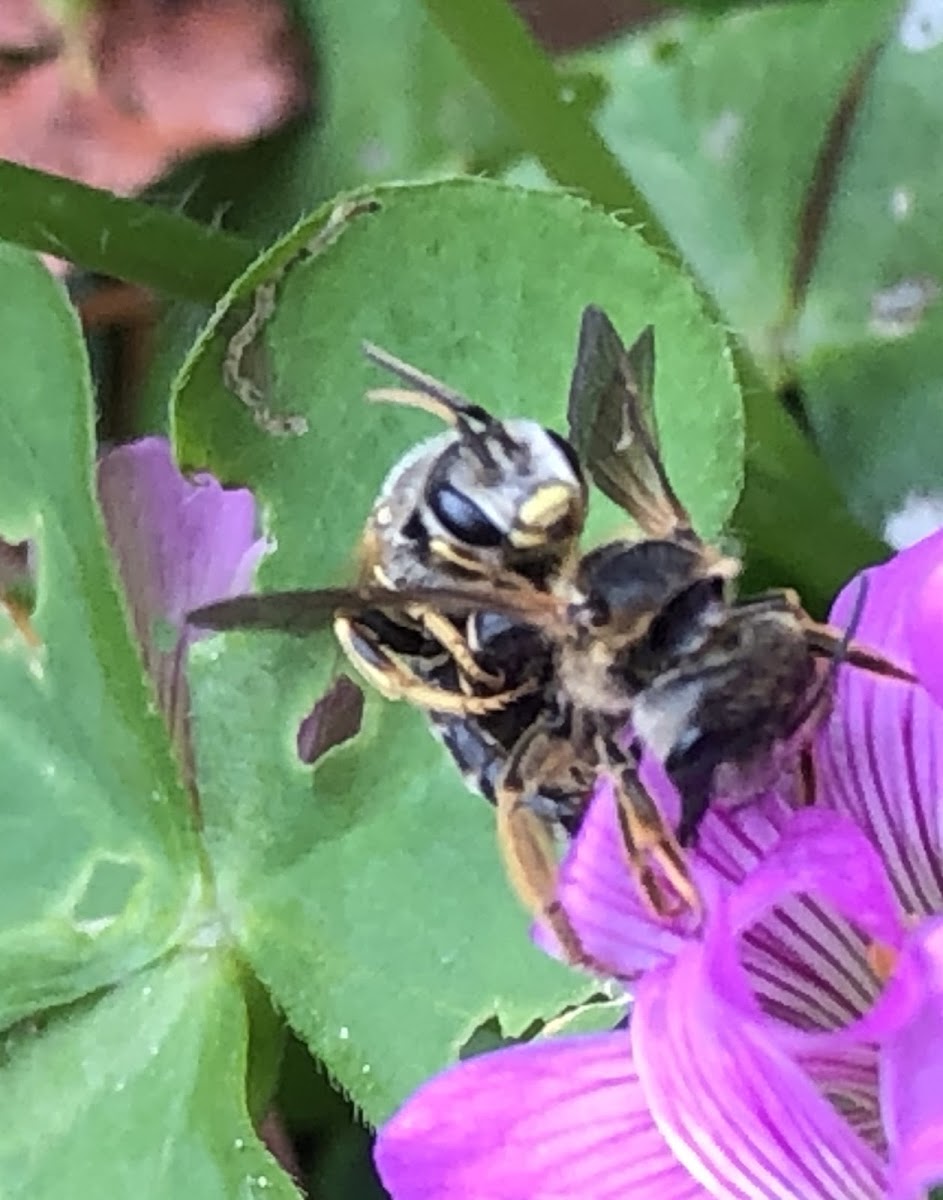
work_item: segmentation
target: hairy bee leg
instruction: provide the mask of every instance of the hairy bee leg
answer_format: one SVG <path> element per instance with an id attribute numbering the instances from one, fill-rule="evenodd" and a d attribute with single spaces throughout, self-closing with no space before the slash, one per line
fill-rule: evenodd
<path id="1" fill-rule="evenodd" d="M 684 907 L 698 913 L 702 906 L 699 894 L 691 878 L 683 852 L 670 828 L 666 825 L 653 800 L 642 786 L 633 767 L 615 773 L 617 810 L 625 851 L 631 868 L 650 907 L 660 917 L 676 916 L 680 907 L 664 895 L 651 865 L 651 861 L 658 863 Z"/>
<path id="2" fill-rule="evenodd" d="M 555 897 L 557 878 L 557 860 L 552 832 L 545 821 L 530 809 L 520 793 L 498 785 L 496 811 L 498 841 L 510 882 L 525 907 L 536 915 L 546 917 L 557 935 L 568 958 L 580 957 L 577 941 Z"/>
<path id="3" fill-rule="evenodd" d="M 767 609 L 771 611 L 791 612 L 800 617 L 806 615 L 797 592 L 789 588 L 772 588 L 747 596 L 738 598 L 735 603 L 737 608 L 752 608 Z"/>
<path id="4" fill-rule="evenodd" d="M 556 895 L 558 879 L 558 862 L 552 830 L 546 821 L 529 806 L 525 794 L 499 783 L 496 794 L 497 836 L 508 879 L 521 902 L 537 919 L 545 921 L 553 933 L 568 963 L 601 974 L 609 973 L 587 954 L 580 939 Z"/>
<path id="5" fill-rule="evenodd" d="M 462 715 L 479 715 L 499 711 L 520 697 L 534 690 L 535 684 L 527 682 L 513 689 L 487 696 L 469 696 L 464 693 L 440 688 L 425 681 L 382 645 L 373 630 L 346 617 L 338 617 L 334 623 L 335 635 L 355 668 L 378 691 L 389 700 L 404 700 L 424 709 Z"/>
<path id="6" fill-rule="evenodd" d="M 446 616 L 425 608 L 415 610 L 414 618 L 420 622 L 428 634 L 440 643 L 457 664 L 461 672 L 471 683 L 500 688 L 503 684 L 503 676 L 493 675 L 478 664 L 465 638 Z"/>
<path id="7" fill-rule="evenodd" d="M 559 865 L 552 825 L 535 810 L 533 802 L 540 787 L 532 781 L 542 780 L 550 759 L 553 735 L 549 721 L 541 721 L 530 727 L 517 742 L 506 763 L 495 788 L 496 817 L 498 842 L 508 879 L 521 902 L 536 917 L 549 925 L 569 963 L 600 974 L 610 973 L 588 955 L 557 897 Z"/>

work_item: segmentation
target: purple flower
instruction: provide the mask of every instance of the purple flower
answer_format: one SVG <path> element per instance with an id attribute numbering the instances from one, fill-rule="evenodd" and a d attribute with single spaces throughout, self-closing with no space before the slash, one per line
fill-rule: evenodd
<path id="1" fill-rule="evenodd" d="M 193 782 L 188 723 L 189 700 L 184 669 L 188 645 L 199 636 L 185 622 L 186 613 L 195 608 L 246 590 L 266 544 L 255 537 L 255 502 L 247 490 L 225 490 L 211 476 L 203 474 L 188 480 L 180 474 L 165 438 L 152 437 L 105 452 L 98 465 L 98 487 L 100 503 L 144 665 L 151 679 L 188 782 Z"/>
<path id="2" fill-rule="evenodd" d="M 943 891 L 940 848 L 943 786 L 943 714 L 925 690 L 843 668 L 833 713 L 818 735 L 815 752 L 821 804 L 799 813 L 773 791 L 739 810 L 718 807 L 707 817 L 692 865 L 706 902 L 702 925 L 656 923 L 643 909 L 621 855 L 612 789 L 602 783 L 562 870 L 559 896 L 588 952 L 619 977 L 637 979 L 628 1029 L 533 1043 L 461 1063 L 424 1086 L 379 1133 L 375 1159 L 394 1200 L 518 1200 L 713 1197 L 725 1200 L 911 1200 L 943 1178 Z M 936 535 L 869 573 L 870 590 L 859 636 L 904 664 L 913 663 L 935 696 L 943 692 L 943 535 Z M 854 583 L 836 601 L 833 620 L 848 618 L 858 592 Z M 649 783 L 665 800 L 664 779 L 654 766 Z"/>

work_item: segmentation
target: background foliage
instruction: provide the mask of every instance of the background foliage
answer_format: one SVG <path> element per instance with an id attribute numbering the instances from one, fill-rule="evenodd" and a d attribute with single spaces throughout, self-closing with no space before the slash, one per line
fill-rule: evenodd
<path id="1" fill-rule="evenodd" d="M 369 698 L 362 735 L 309 768 L 297 759 L 294 731 L 339 666 L 332 640 L 233 635 L 198 646 L 191 663 L 201 822 L 195 820 L 129 636 L 93 493 L 94 402 L 82 334 L 65 293 L 23 247 L 48 251 L 156 290 L 164 306 L 159 335 L 129 423 L 135 432 L 171 431 L 182 464 L 252 488 L 274 548 L 258 573 L 261 588 L 324 584 L 348 578 L 358 530 L 387 468 L 432 425 L 424 414 L 362 405 L 363 391 L 380 380 L 357 348 L 368 337 L 505 414 L 524 412 L 560 428 L 581 306 L 601 302 L 627 338 L 651 321 L 657 334 L 656 398 L 669 469 L 703 532 L 730 536 L 745 550 L 749 585 L 794 584 L 819 612 L 843 578 L 882 555 L 915 513 L 939 524 L 942 433 L 938 144 L 942 131 L 943 8 L 931 3 L 698 4 L 552 61 L 502 0 L 297 0 L 297 17 L 318 67 L 312 112 L 266 142 L 182 168 L 144 204 L 0 162 L 0 269 L 9 303 L 0 306 L 0 539 L 35 542 L 39 649 L 28 647 L 0 605 L 0 1010 L 3 1014 L 0 1175 L 9 1196 L 97 1195 L 109 1187 L 146 1196 L 293 1195 L 293 1184 L 255 1132 L 301 1173 L 314 1196 L 377 1196 L 357 1115 L 381 1121 L 419 1081 L 464 1051 L 527 1034 L 591 997 L 585 980 L 533 952 L 494 855 L 490 812 L 467 795 L 416 713 Z M 223 385 L 225 346 L 264 282 L 276 284 L 277 308 L 253 348 L 252 366 L 273 410 L 307 418 L 303 437 L 273 438 Z M 312 239 L 352 191 L 376 204 L 340 223 L 334 241 L 311 252 Z M 614 529 L 618 515 L 596 497 L 592 535 Z"/>

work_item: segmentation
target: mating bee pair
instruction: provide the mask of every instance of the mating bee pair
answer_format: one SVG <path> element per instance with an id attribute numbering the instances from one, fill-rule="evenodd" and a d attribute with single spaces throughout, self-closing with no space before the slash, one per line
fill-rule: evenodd
<path id="1" fill-rule="evenodd" d="M 653 404 L 654 344 L 650 327 L 627 349 L 600 308 L 584 310 L 569 399 L 568 439 L 525 418 L 500 421 L 448 387 L 371 345 L 365 353 L 407 386 L 373 391 L 370 398 L 421 407 L 443 419 L 451 428 L 411 449 L 390 471 L 366 524 L 356 586 L 235 598 L 191 613 L 193 623 L 207 628 L 262 627 L 306 633 L 332 619 L 338 638 L 358 671 L 386 697 L 406 699 L 424 710 L 464 775 L 496 805 L 500 842 L 510 878 L 525 904 L 548 921 L 572 962 L 587 961 L 556 899 L 556 830 L 576 831 L 595 782 L 603 772 L 613 780 L 627 861 L 652 909 L 662 916 L 699 903 L 681 847 L 690 843 L 717 787 L 750 789 L 781 747 L 796 744 L 828 708 L 833 663 L 839 660 L 902 680 L 910 675 L 832 628 L 813 622 L 789 590 L 736 600 L 731 591 L 741 563 L 699 539 L 667 476 L 658 451 Z M 643 535 L 579 552 L 588 500 L 586 474 L 637 523 Z M 681 823 L 672 831 L 638 778 L 642 745 L 656 753 L 681 796 Z"/>

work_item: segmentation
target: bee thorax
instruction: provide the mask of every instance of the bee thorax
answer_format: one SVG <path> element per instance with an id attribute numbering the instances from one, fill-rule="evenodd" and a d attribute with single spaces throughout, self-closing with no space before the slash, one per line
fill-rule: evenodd
<path id="1" fill-rule="evenodd" d="M 630 705 L 630 697 L 625 686 L 613 672 L 613 653 L 603 641 L 595 641 L 584 647 L 566 646 L 561 648 L 557 669 L 560 688 L 576 709 L 582 708 L 613 716 L 627 712 Z"/>

